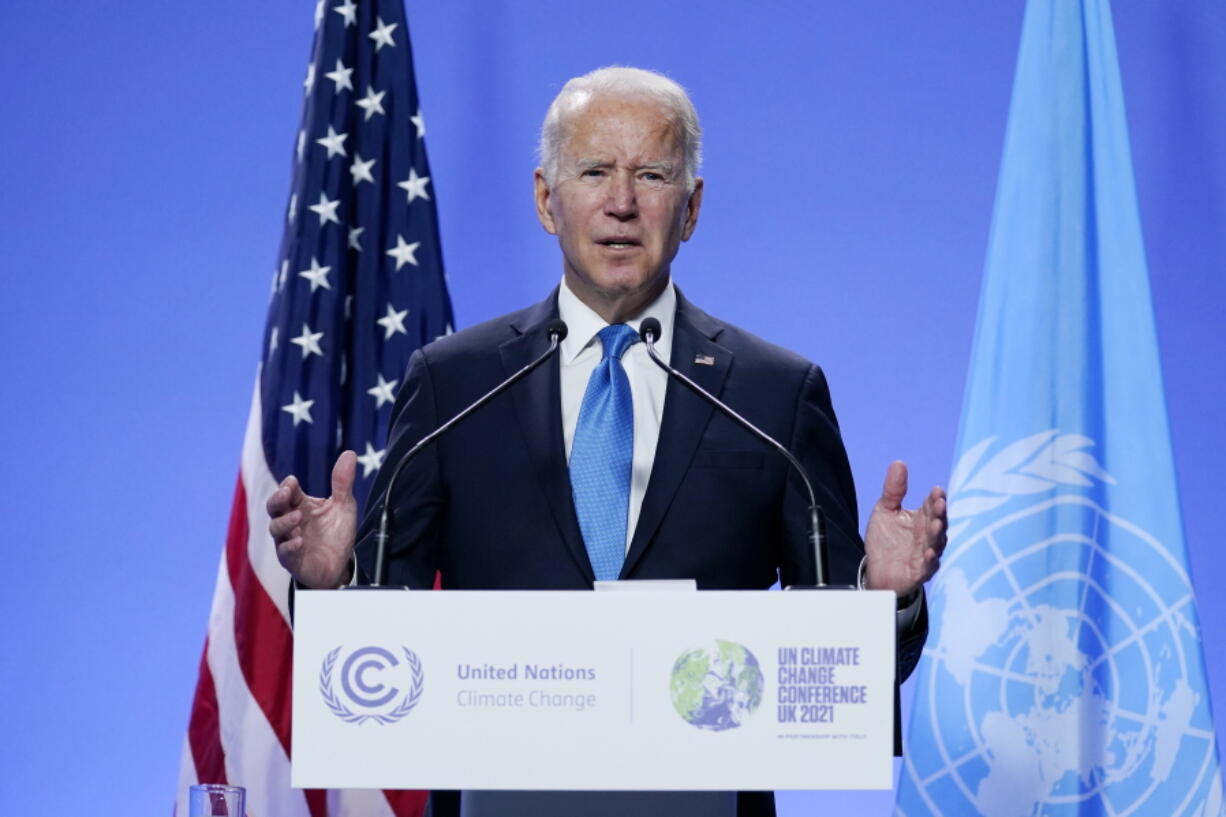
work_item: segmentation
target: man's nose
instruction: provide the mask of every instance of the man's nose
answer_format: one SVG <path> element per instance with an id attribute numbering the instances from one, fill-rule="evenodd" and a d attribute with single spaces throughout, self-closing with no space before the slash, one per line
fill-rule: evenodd
<path id="1" fill-rule="evenodd" d="M 622 220 L 634 218 L 637 214 L 637 203 L 633 175 L 626 173 L 615 173 L 609 180 L 605 208 L 606 214 Z"/>

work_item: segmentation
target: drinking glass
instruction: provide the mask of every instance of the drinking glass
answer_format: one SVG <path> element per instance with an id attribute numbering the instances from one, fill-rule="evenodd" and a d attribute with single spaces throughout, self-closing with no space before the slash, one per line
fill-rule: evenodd
<path id="1" fill-rule="evenodd" d="M 200 784 L 189 787 L 189 817 L 244 817 L 246 792 L 243 787 L 220 784 Z"/>

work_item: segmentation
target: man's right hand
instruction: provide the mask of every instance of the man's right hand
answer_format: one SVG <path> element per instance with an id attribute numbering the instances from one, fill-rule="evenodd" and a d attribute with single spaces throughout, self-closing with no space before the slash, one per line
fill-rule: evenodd
<path id="1" fill-rule="evenodd" d="M 267 500 L 266 506 L 270 519 L 269 529 L 275 544 L 279 561 L 301 585 L 318 589 L 339 587 L 350 580 L 351 562 L 356 536 L 357 510 L 352 491 L 356 473 L 357 456 L 353 451 L 345 451 L 338 457 L 332 473 L 332 495 L 327 498 L 311 497 L 304 492 L 295 476 L 289 475 Z"/>

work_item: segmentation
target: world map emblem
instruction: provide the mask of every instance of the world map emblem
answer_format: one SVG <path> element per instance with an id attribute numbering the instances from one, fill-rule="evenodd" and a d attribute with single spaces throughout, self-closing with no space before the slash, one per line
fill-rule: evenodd
<path id="1" fill-rule="evenodd" d="M 1223 812 L 1221 777 L 1203 677 L 1193 594 L 1187 571 L 1162 542 L 1121 514 L 1107 510 L 1114 480 L 1092 456 L 1092 439 L 1049 430 L 994 449 L 995 437 L 983 441 L 962 455 L 951 480 L 950 545 L 933 591 L 933 628 L 920 669 L 903 784 L 931 814 L 1000 817 L 1155 814 L 1219 817 Z"/>
<path id="2" fill-rule="evenodd" d="M 761 704 L 764 688 L 764 678 L 755 655 L 742 645 L 727 640 L 715 640 L 711 645 L 686 650 L 675 661 L 670 678 L 670 691 L 674 709 L 687 722 L 701 730 L 722 731 L 740 726 Z"/>

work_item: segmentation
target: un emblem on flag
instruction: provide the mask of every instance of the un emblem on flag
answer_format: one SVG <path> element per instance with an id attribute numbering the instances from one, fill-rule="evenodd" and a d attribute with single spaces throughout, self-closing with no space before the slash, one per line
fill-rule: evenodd
<path id="1" fill-rule="evenodd" d="M 899 815 L 1027 817 L 1086 814 L 1219 815 L 1222 811 L 1221 779 L 1204 684 L 1192 588 L 1182 564 L 1150 533 L 1107 509 L 1114 480 L 1089 453 L 1093 440 L 1052 430 L 991 451 L 992 439 L 966 451 L 951 481 L 951 546 L 932 596 L 934 630 L 920 666 Z"/>
<path id="2" fill-rule="evenodd" d="M 417 655 L 407 647 L 401 647 L 402 658 L 392 651 L 379 646 L 364 646 L 353 650 L 341 661 L 342 646 L 329 651 L 322 662 L 319 680 L 319 689 L 325 705 L 335 715 L 346 722 L 360 724 L 370 721 L 383 725 L 396 722 L 406 716 L 419 702 L 424 688 L 424 675 L 421 662 Z"/>

